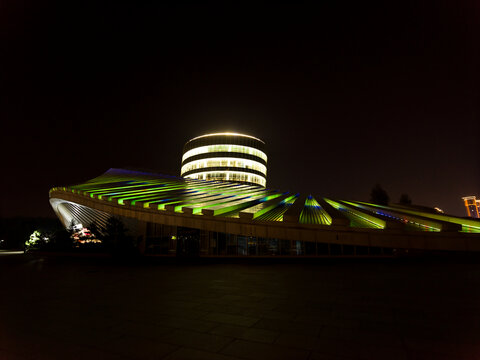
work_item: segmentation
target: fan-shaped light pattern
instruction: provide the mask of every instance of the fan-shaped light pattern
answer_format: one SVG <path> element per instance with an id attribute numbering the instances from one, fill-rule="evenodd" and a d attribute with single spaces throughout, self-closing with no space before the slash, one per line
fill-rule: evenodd
<path id="1" fill-rule="evenodd" d="M 418 227 L 420 230 L 431 231 L 441 231 L 442 227 L 441 223 L 437 222 L 417 216 L 414 216 L 406 214 L 402 214 L 398 212 L 380 208 L 376 208 L 368 205 L 355 203 L 356 202 L 343 201 L 343 203 L 362 209 L 369 213 L 375 214 L 387 219 L 400 221 L 405 224 L 406 229 L 411 230 L 417 230 Z"/>
<path id="2" fill-rule="evenodd" d="M 292 195 L 288 192 L 283 194 L 277 194 L 273 195 L 266 201 L 256 205 L 247 208 L 241 211 L 239 216 L 248 219 L 254 219 L 279 206 L 281 206 L 282 201 L 283 201 Z"/>
<path id="3" fill-rule="evenodd" d="M 330 225 L 332 222 L 332 218 L 310 194 L 305 201 L 304 207 L 300 215 L 299 222 L 303 224 L 317 224 Z"/>
<path id="4" fill-rule="evenodd" d="M 90 227 L 91 224 L 95 224 L 101 233 L 105 229 L 107 221 L 110 215 L 104 212 L 84 206 L 69 201 L 65 201 L 61 199 L 51 198 L 50 203 L 58 217 L 66 228 L 68 228 L 72 225 L 81 225 L 84 227 Z"/>
<path id="5" fill-rule="evenodd" d="M 434 213 L 409 209 L 403 206 L 385 206 L 374 204 L 370 204 L 363 202 L 356 202 L 359 204 L 369 205 L 378 209 L 392 210 L 396 211 L 405 215 L 412 215 L 421 216 L 426 218 L 433 219 L 455 224 L 461 225 L 462 229 L 462 232 L 475 233 L 480 233 L 480 221 L 472 219 L 461 218 L 452 216 Z"/>
<path id="6" fill-rule="evenodd" d="M 108 217 L 106 213 L 88 208 L 60 198 L 60 194 L 71 193 L 97 201 L 140 210 L 147 208 L 154 211 L 173 212 L 198 216 L 226 217 L 243 221 L 267 221 L 282 222 L 285 213 L 299 197 L 300 194 L 273 190 L 254 185 L 219 181 L 196 180 L 170 176 L 117 169 L 111 169 L 104 174 L 85 183 L 67 187 L 59 187 L 51 189 L 51 205 L 67 227 L 72 219 L 78 222 L 92 222 L 96 219 L 103 224 Z M 461 218 L 419 210 L 412 207 L 392 206 L 384 206 L 355 201 L 347 201 L 323 199 L 333 208 L 325 209 L 310 195 L 303 204 L 297 222 L 301 224 L 325 226 L 330 225 L 339 212 L 350 220 L 350 227 L 377 229 L 385 229 L 392 221 L 409 230 L 416 231 L 458 231 L 480 233 L 480 221 Z"/>
<path id="7" fill-rule="evenodd" d="M 353 227 L 358 227 L 371 228 L 384 229 L 386 224 L 385 220 L 380 219 L 373 216 L 356 210 L 339 202 L 334 201 L 330 199 L 324 198 L 331 206 L 340 211 L 351 221 L 350 225 Z"/>
<path id="8" fill-rule="evenodd" d="M 260 215 L 255 217 L 256 220 L 273 221 L 283 221 L 283 215 L 295 201 L 299 194 L 288 196 L 288 197 L 278 203 L 278 205 L 268 211 L 265 212 Z"/>

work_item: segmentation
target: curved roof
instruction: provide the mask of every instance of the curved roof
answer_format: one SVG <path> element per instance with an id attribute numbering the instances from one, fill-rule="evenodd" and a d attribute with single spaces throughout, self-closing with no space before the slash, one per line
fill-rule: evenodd
<path id="1" fill-rule="evenodd" d="M 224 132 L 220 133 L 214 133 L 202 135 L 196 137 L 188 141 L 193 141 L 201 138 L 215 136 L 233 136 L 246 137 L 250 138 L 255 139 L 263 143 L 264 143 L 262 140 L 253 136 L 239 133 L 229 132 Z"/>
<path id="2" fill-rule="evenodd" d="M 216 231 L 227 232 L 247 236 L 270 237 L 301 241 L 325 241 L 349 244 L 403 248 L 407 247 L 447 250 L 480 251 L 480 221 L 456 217 L 399 205 L 383 206 L 364 202 L 340 200 L 277 190 L 232 182 L 195 180 L 171 176 L 118 169 L 111 169 L 102 175 L 84 183 L 66 187 L 57 187 L 50 190 L 51 203 L 54 207 L 63 202 L 79 205 L 109 214 L 146 221 Z"/>

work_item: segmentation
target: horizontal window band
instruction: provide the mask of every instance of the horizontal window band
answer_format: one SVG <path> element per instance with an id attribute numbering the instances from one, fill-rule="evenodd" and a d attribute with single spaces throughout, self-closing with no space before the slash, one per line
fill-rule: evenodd
<path id="1" fill-rule="evenodd" d="M 204 173 L 210 173 L 214 172 L 217 173 L 226 172 L 241 173 L 257 175 L 265 179 L 266 181 L 266 176 L 262 173 L 258 171 L 251 169 L 244 168 L 230 167 L 206 167 L 208 168 L 204 168 L 192 170 L 182 174 L 182 177 L 184 177 L 195 174 Z"/>
<path id="2" fill-rule="evenodd" d="M 202 171 L 194 174 L 186 175 L 185 178 L 194 179 L 204 180 L 209 181 L 221 181 L 241 183 L 257 185 L 261 186 L 266 187 L 266 179 L 262 176 L 254 174 L 244 172 L 234 171 Z"/>
<path id="3" fill-rule="evenodd" d="M 204 153 L 189 157 L 184 160 L 181 165 L 183 166 L 191 161 L 208 159 L 211 158 L 224 157 L 233 158 L 246 159 L 258 162 L 266 166 L 267 162 L 263 159 L 257 156 L 243 153 L 231 152 L 211 152 L 209 153 Z"/>
<path id="4" fill-rule="evenodd" d="M 189 176 L 188 179 L 198 180 L 211 181 L 223 181 L 229 183 L 233 183 L 237 185 L 241 185 L 258 186 L 266 187 L 266 182 L 263 178 L 257 183 L 249 181 L 239 180 L 235 180 L 215 179 L 208 179 L 210 180 L 200 179 L 194 178 L 193 176 Z"/>
<path id="5" fill-rule="evenodd" d="M 234 157 L 213 157 L 209 158 L 191 161 L 187 161 L 181 168 L 181 175 L 191 171 L 196 170 L 207 170 L 211 168 L 222 167 L 227 167 L 239 169 L 248 169 L 254 171 L 260 171 L 265 177 L 267 173 L 267 169 L 265 165 L 253 160 L 245 159 L 241 159 Z"/>
<path id="6" fill-rule="evenodd" d="M 183 154 L 182 158 L 182 162 L 191 157 L 202 154 L 218 153 L 222 152 L 233 153 L 239 153 L 252 155 L 263 159 L 266 163 L 267 159 L 267 155 L 262 151 L 256 148 L 247 146 L 231 144 L 215 144 L 213 145 L 209 145 L 197 147 L 187 151 Z"/>

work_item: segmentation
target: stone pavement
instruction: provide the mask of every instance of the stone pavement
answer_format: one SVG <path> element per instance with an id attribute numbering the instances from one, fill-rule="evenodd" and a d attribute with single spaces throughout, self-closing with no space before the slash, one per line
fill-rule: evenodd
<path id="1" fill-rule="evenodd" d="M 280 263 L 261 261 L 216 263 L 208 260 L 191 263 L 162 260 L 132 264 L 124 264 L 108 259 L 43 257 L 36 255 L 0 256 L 0 359 L 206 359 L 210 360 L 263 359 L 480 359 L 480 264 L 473 261 L 408 261 L 396 259 L 356 261 L 346 260 L 318 260 L 314 263 Z"/>

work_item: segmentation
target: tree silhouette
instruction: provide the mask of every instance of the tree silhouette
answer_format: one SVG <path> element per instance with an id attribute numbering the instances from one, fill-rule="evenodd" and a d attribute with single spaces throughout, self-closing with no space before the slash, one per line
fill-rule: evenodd
<path id="1" fill-rule="evenodd" d="M 113 248 L 117 248 L 123 241 L 126 236 L 126 229 L 121 219 L 117 217 L 112 216 L 107 220 L 105 230 L 105 239 L 107 247 Z"/>
<path id="2" fill-rule="evenodd" d="M 117 217 L 110 217 L 106 223 L 104 239 L 104 243 L 107 249 L 119 254 L 133 255 L 135 252 L 135 246 L 136 246 L 134 237 L 128 235 L 128 230 L 121 219 Z"/>
<path id="3" fill-rule="evenodd" d="M 53 236 L 53 246 L 58 250 L 71 250 L 73 245 L 73 241 L 72 236 L 73 232 L 69 229 L 62 227 L 62 228 L 56 231 Z"/>
<path id="4" fill-rule="evenodd" d="M 374 188 L 372 188 L 370 196 L 370 201 L 373 203 L 380 205 L 388 205 L 389 201 L 389 197 L 386 191 L 382 188 L 380 184 L 376 184 Z"/>
<path id="5" fill-rule="evenodd" d="M 99 228 L 96 223 L 97 222 L 92 222 L 88 227 L 88 228 L 93 236 L 94 234 L 98 239 L 100 236 L 99 232 Z"/>
<path id="6" fill-rule="evenodd" d="M 407 194 L 401 194 L 399 201 L 399 204 L 404 205 L 410 205 L 412 204 L 412 200 L 410 198 Z"/>

